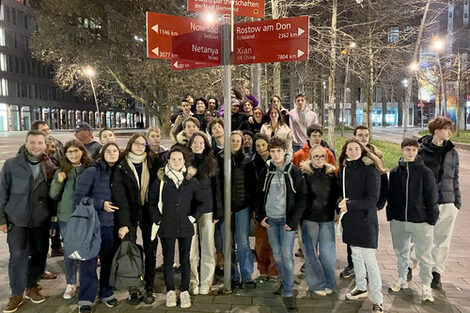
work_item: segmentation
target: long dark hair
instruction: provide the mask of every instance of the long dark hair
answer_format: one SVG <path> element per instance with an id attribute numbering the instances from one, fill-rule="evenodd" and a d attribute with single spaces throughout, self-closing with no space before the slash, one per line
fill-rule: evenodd
<path id="1" fill-rule="evenodd" d="M 201 166 L 198 170 L 202 176 L 212 177 L 216 175 L 218 171 L 218 165 L 217 160 L 214 154 L 208 139 L 206 135 L 203 132 L 199 131 L 192 135 L 187 144 L 187 148 L 191 150 L 191 147 L 196 137 L 199 136 L 203 138 L 204 142 L 204 149 L 202 153 L 203 157 L 203 162 Z"/>
<path id="2" fill-rule="evenodd" d="M 270 115 L 273 110 L 274 112 L 274 110 L 278 112 L 278 121 L 279 125 L 281 125 L 285 124 L 283 117 L 280 110 L 276 108 L 272 107 L 268 110 L 267 114 L 268 123 L 271 124 L 271 119 Z"/>
<path id="3" fill-rule="evenodd" d="M 98 157 L 98 160 L 103 160 L 107 165 L 107 163 L 104 157 L 105 153 L 105 150 L 110 146 L 115 146 L 120 152 L 120 148 L 119 147 L 116 143 L 112 142 L 110 143 L 108 143 L 102 147 L 100 153 Z M 118 160 L 119 161 L 115 163 L 117 163 L 120 161 Z"/>
<path id="4" fill-rule="evenodd" d="M 154 157 L 154 154 L 152 150 L 150 149 L 150 145 L 148 139 L 145 134 L 141 133 L 137 133 L 132 135 L 127 144 L 126 148 L 122 154 L 121 153 L 121 158 L 127 156 L 129 152 L 131 152 L 132 145 L 136 140 L 136 139 L 140 137 L 144 138 L 147 145 L 145 149 L 145 151 L 147 154 L 147 159 L 150 159 L 148 160 L 153 161 Z"/>
<path id="5" fill-rule="evenodd" d="M 86 168 L 90 165 L 92 161 L 90 157 L 88 152 L 83 144 L 79 141 L 75 139 L 74 139 L 67 141 L 64 147 L 64 156 L 61 161 L 59 167 L 63 172 L 68 173 L 72 170 L 73 166 L 73 165 L 69 160 L 66 155 L 67 150 L 72 147 L 78 148 L 78 149 L 82 151 L 82 156 L 80 161 L 82 165 Z"/>
<path id="6" fill-rule="evenodd" d="M 344 145 L 343 145 L 339 159 L 339 165 L 340 167 L 344 167 L 345 165 L 345 161 L 347 158 L 346 149 L 347 151 L 347 146 L 351 143 L 356 143 L 360 146 L 361 150 L 361 154 L 360 158 L 361 158 L 367 155 L 367 152 L 363 145 L 356 139 L 355 138 L 351 138 L 347 140 L 346 141 Z"/>

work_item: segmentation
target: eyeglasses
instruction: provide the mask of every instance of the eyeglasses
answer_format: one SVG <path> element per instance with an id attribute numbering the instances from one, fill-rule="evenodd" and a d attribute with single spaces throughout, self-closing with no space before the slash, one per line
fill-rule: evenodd
<path id="1" fill-rule="evenodd" d="M 312 158 L 318 160 L 325 159 L 325 155 L 313 155 Z"/>
<path id="2" fill-rule="evenodd" d="M 138 142 L 137 141 L 132 144 L 134 144 L 142 147 L 146 147 L 147 145 L 147 143 L 144 143 Z"/>

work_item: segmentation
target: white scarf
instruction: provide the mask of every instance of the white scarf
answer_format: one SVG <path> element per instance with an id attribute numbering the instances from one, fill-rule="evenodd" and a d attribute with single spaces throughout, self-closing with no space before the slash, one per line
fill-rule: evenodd
<path id="1" fill-rule="evenodd" d="M 173 181 L 177 188 L 181 185 L 184 179 L 184 173 L 186 172 L 186 168 L 184 165 L 183 168 L 179 171 L 172 170 L 168 163 L 165 167 L 165 175 L 167 176 Z"/>
<path id="2" fill-rule="evenodd" d="M 126 157 L 126 161 L 130 168 L 133 172 L 139 188 L 140 188 L 141 203 L 142 205 L 145 203 L 146 195 L 150 179 L 149 172 L 147 165 L 146 158 L 147 154 L 145 151 L 142 155 L 137 155 L 129 151 Z M 142 163 L 142 171 L 140 179 L 134 164 L 135 163 L 137 164 Z"/>

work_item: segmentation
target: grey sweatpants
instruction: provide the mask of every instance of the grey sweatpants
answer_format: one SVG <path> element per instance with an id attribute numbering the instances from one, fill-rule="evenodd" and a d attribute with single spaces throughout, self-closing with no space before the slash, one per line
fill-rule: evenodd
<path id="1" fill-rule="evenodd" d="M 397 257 L 398 277 L 406 281 L 409 263 L 411 240 L 413 237 L 414 246 L 416 253 L 416 257 L 418 261 L 420 268 L 419 274 L 422 284 L 429 286 L 433 277 L 431 275 L 433 263 L 432 257 L 433 239 L 433 226 L 425 222 L 421 223 L 403 222 L 404 221 L 391 220 L 390 227 L 394 251 Z"/>

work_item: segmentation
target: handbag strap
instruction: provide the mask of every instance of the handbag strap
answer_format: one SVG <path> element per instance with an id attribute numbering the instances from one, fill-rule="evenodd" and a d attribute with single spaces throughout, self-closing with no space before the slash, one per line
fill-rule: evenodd
<path id="1" fill-rule="evenodd" d="M 161 215 L 163 211 L 163 206 L 162 193 L 164 184 L 164 180 L 162 178 L 160 185 L 159 193 L 159 197 L 158 208 Z"/>
<path id="2" fill-rule="evenodd" d="M 342 186 L 343 198 L 344 199 L 346 198 L 345 187 L 345 182 L 346 164 L 343 168 L 342 182 Z"/>

